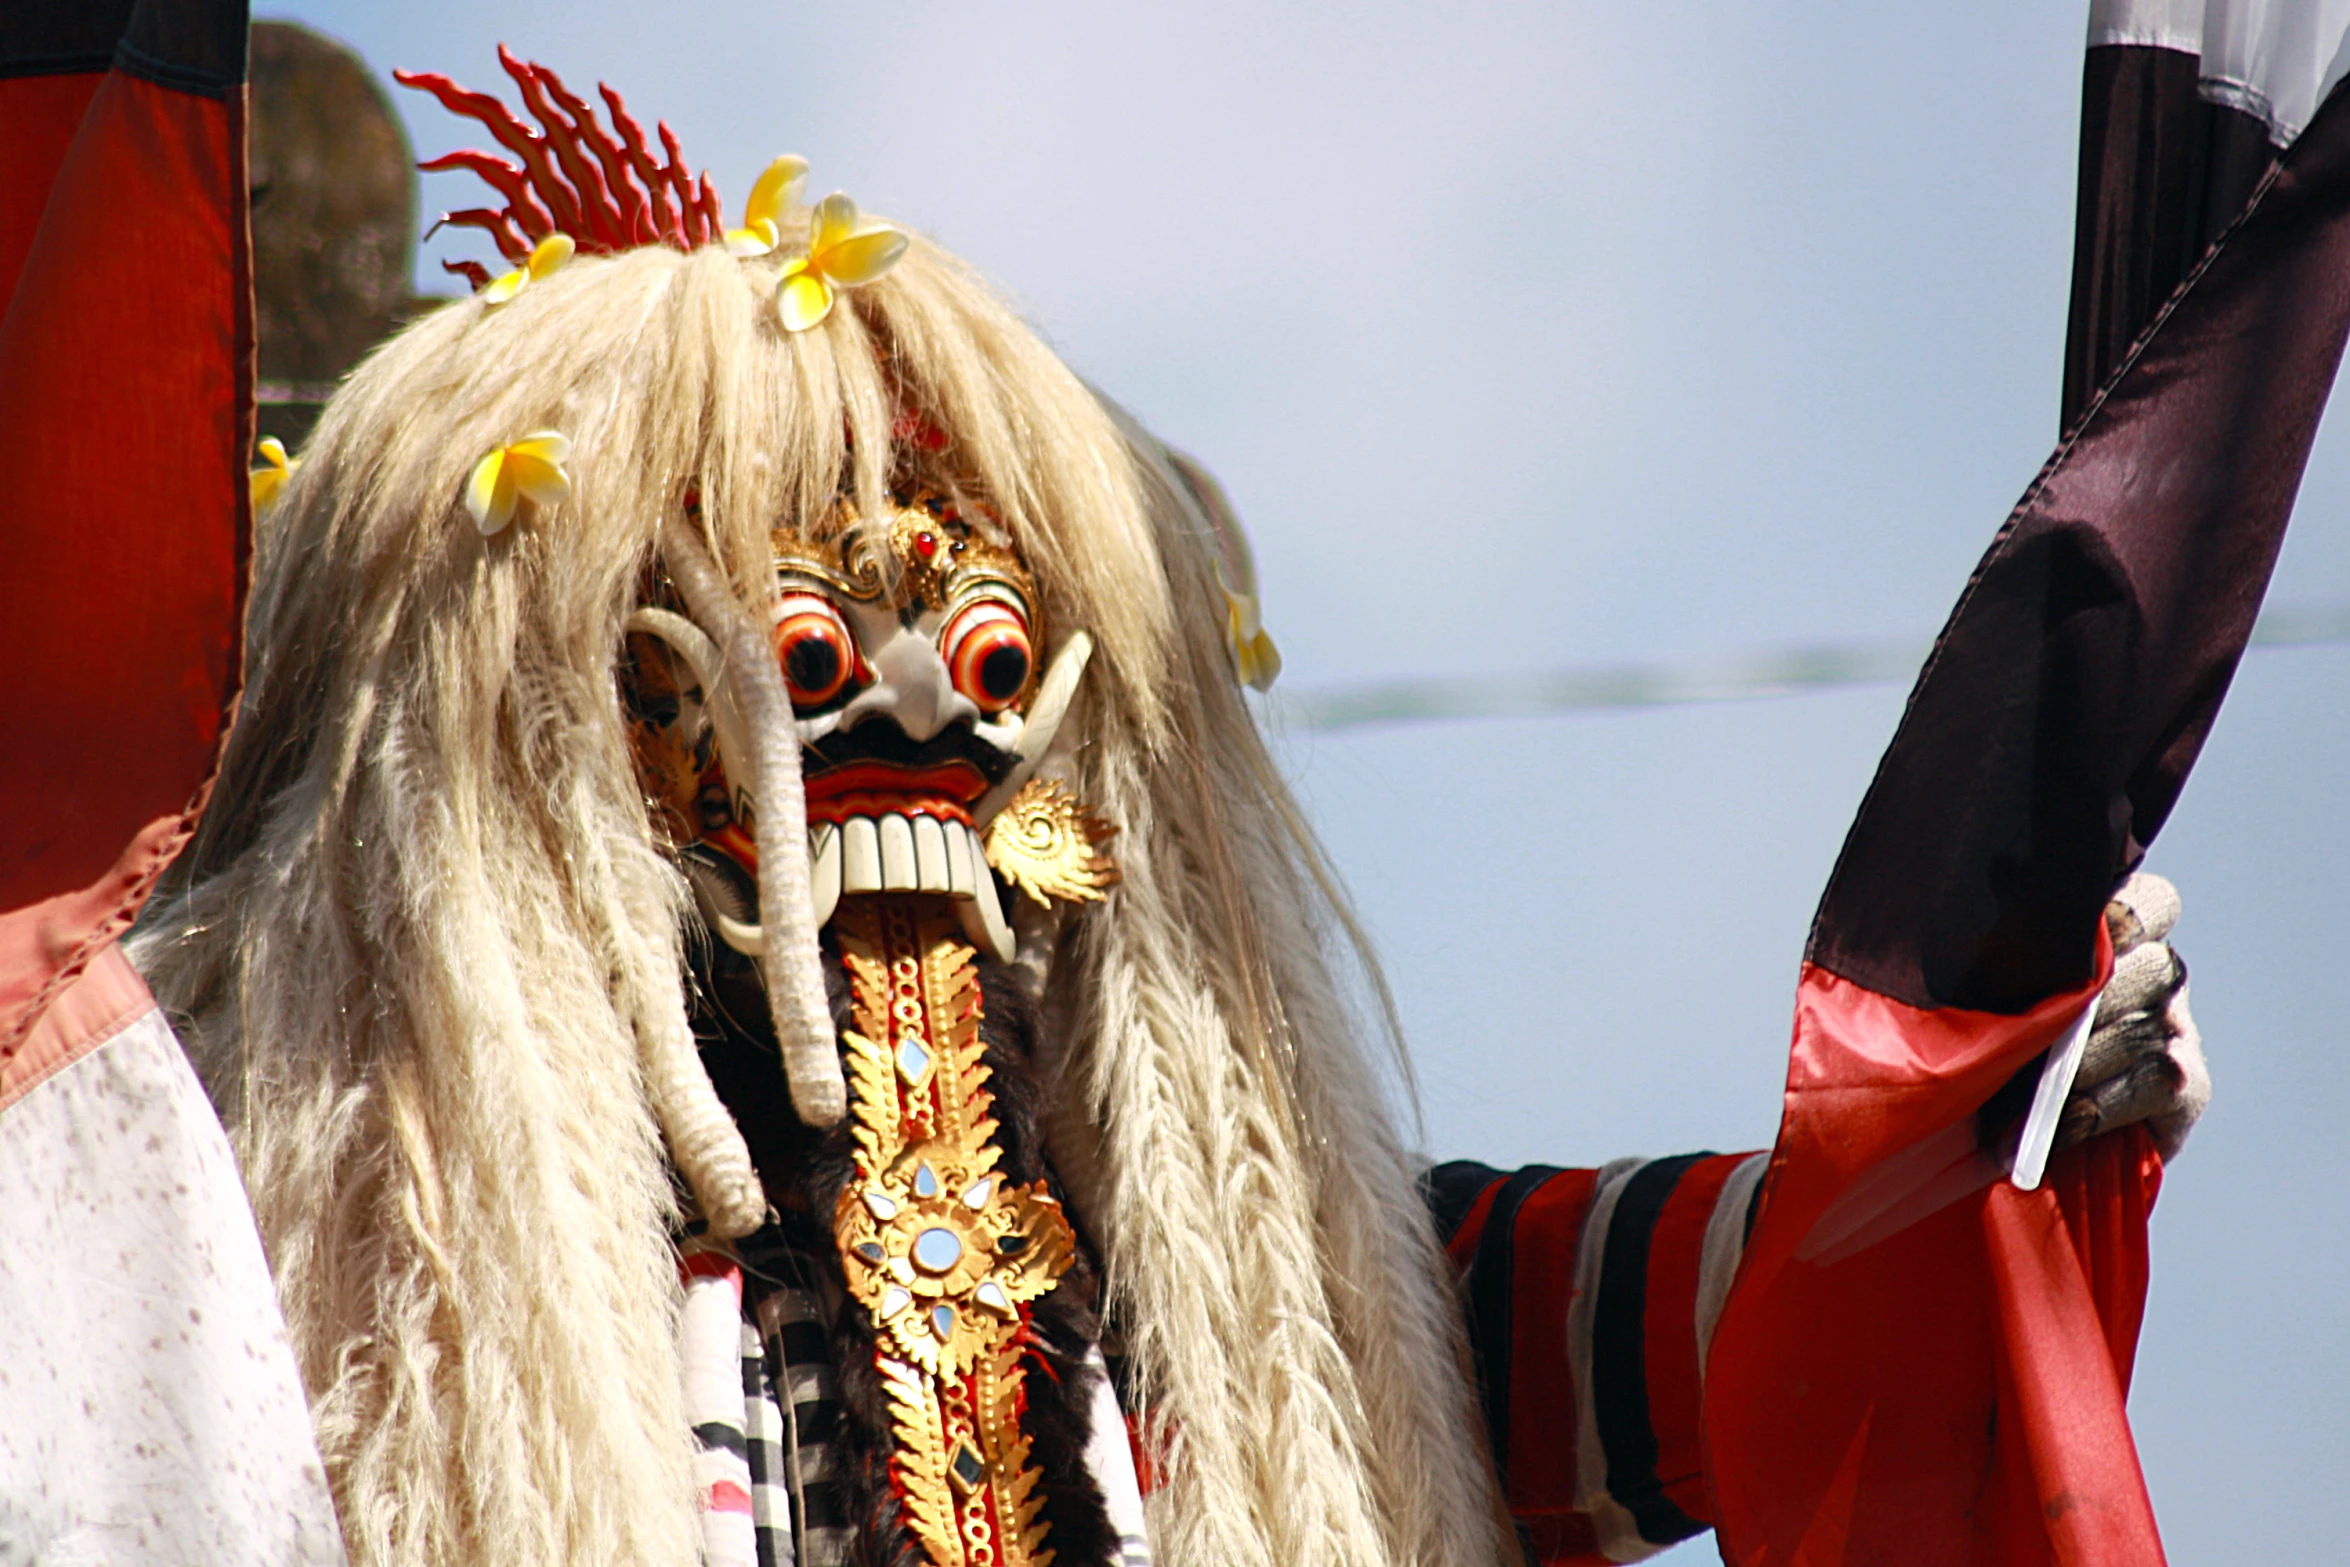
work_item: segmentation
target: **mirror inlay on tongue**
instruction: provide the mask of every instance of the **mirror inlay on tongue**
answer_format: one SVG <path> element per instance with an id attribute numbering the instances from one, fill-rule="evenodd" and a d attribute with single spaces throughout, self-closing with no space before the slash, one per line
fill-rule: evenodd
<path id="1" fill-rule="evenodd" d="M 856 1149 L 855 1173 L 833 1217 L 849 1292 L 871 1319 L 896 1445 L 890 1469 L 911 1529 L 936 1567 L 1039 1567 L 1050 1558 L 1030 1437 L 1021 1429 L 1023 1332 L 1030 1304 L 1050 1292 L 1073 1261 L 1075 1235 L 1042 1180 L 1019 1186 L 1003 1178 L 983 1050 L 975 956 L 947 897 L 915 894 L 844 898 L 832 921 L 851 983 L 852 1026 L 842 1034 Z"/>

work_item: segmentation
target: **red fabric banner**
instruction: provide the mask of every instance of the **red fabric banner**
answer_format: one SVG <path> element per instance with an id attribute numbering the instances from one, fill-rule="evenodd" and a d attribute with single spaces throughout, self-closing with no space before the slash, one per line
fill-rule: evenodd
<path id="1" fill-rule="evenodd" d="M 1741 1278 L 1718 1328 L 1707 1370 L 1706 1436 L 1723 1558 L 1741 1567 L 1898 1563 L 1906 1567 L 2142 1567 L 2163 1558 L 2122 1404 L 2146 1281 L 2146 1220 L 2161 1172 L 2141 1129 L 2059 1154 L 2041 1190 L 2019 1192 L 1973 1151 L 1975 1109 L 2065 1032 L 2101 986 L 2111 958 L 2101 942 L 2098 982 L 2016 1016 L 1907 1006 L 1813 967 L 1802 978 L 1782 1131 Z"/>
<path id="2" fill-rule="evenodd" d="M 2055 1160 L 2042 1190 L 2016 1191 L 1976 1125 L 1985 1107 L 2078 1020 L 2112 963 L 2100 911 L 2169 817 L 2243 653 L 2350 330 L 2350 95 L 2337 89 L 2230 228 L 2135 340 L 1993 540 L 1929 658 L 1824 894 L 1801 978 L 1782 1129 L 1743 1264 L 1709 1354 L 1705 1443 L 1725 1558 L 1741 1567 L 1894 1563 L 1909 1567 L 2136 1567 L 2163 1559 L 2123 1407 L 2147 1279 L 2146 1220 L 2161 1173 L 2143 1130 L 2105 1137 Z"/>
<path id="3" fill-rule="evenodd" d="M 0 1052 L 29 1025 L 40 999 L 123 924 L 176 846 L 171 824 L 191 807 L 208 777 L 237 683 L 248 500 L 252 331 L 243 88 L 190 92 L 122 69 L 0 80 L 0 277 L 10 284 L 0 333 L 0 593 L 9 607 L 15 665 L 0 689 L 0 732 L 8 737 L 0 788 Z"/>

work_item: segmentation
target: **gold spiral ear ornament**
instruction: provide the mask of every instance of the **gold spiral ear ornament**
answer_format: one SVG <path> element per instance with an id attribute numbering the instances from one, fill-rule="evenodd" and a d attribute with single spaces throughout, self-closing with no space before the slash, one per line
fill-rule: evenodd
<path id="1" fill-rule="evenodd" d="M 984 842 L 985 855 L 996 872 L 1040 904 L 1098 901 L 1120 879 L 1116 866 L 1098 847 L 1117 833 L 1058 780 L 1037 778 L 1023 785 L 989 825 Z"/>

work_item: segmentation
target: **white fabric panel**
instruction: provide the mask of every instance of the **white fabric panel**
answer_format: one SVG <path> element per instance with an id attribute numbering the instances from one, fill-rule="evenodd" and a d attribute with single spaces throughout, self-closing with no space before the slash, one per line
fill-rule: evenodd
<path id="1" fill-rule="evenodd" d="M 1085 1453 L 1086 1468 L 1104 1497 L 1108 1519 L 1119 1541 L 1119 1567 L 1151 1567 L 1152 1561 L 1145 1512 L 1128 1429 L 1099 1345 L 1088 1350 L 1088 1359 L 1096 1374 L 1089 1439 Z"/>
<path id="2" fill-rule="evenodd" d="M 1746 1236 L 1746 1217 L 1757 1186 L 1767 1172 L 1771 1155 L 1768 1151 L 1755 1153 L 1738 1165 L 1724 1184 L 1703 1234 L 1694 1320 L 1701 1385 L 1711 1341 L 1741 1260 Z"/>
<path id="3" fill-rule="evenodd" d="M 2206 0 L 2091 0 L 2088 46 L 2131 45 L 2166 48 L 2188 53 L 2201 53 Z"/>
<path id="4" fill-rule="evenodd" d="M 2211 0 L 2205 18 L 2202 75 L 2204 97 L 2253 114 L 2269 124 L 2271 140 L 2282 147 L 2298 136 L 2329 88 L 2343 76 L 2345 36 L 2350 36 L 2350 0 Z"/>
<path id="5" fill-rule="evenodd" d="M 217 1118 L 159 1011 L 146 1011 L 109 1041 L 0 1111 L 0 1561 L 79 1567 L 135 1562 L 144 1567 L 281 1567 L 342 1562 L 342 1547 L 297 1372 L 249 1206 Z"/>
<path id="6" fill-rule="evenodd" d="M 2167 48 L 2202 55 L 2201 79 L 2204 98 L 2248 113 L 2268 124 L 2271 140 L 2282 147 L 2298 136 L 2330 88 L 2350 70 L 2350 0 L 2091 0 L 2088 45 L 2137 45 Z"/>
<path id="7" fill-rule="evenodd" d="M 718 1275 L 696 1274 L 687 1277 L 678 1333 L 683 1396 L 688 1423 L 699 1439 L 707 1428 L 724 1428 L 740 1443 L 747 1439 L 744 1357 L 761 1353 L 756 1329 L 742 1320 L 742 1275 L 730 1267 Z M 694 1473 L 702 1507 L 703 1567 L 757 1567 L 752 1475 L 746 1454 L 698 1440 Z"/>

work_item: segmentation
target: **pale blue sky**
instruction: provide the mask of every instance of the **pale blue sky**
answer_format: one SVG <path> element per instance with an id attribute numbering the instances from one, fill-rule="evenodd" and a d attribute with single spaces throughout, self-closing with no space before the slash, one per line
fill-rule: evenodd
<path id="1" fill-rule="evenodd" d="M 436 69 L 493 88 L 497 39 L 671 120 L 731 203 L 775 152 L 807 154 L 817 183 L 938 236 L 998 279 L 1083 372 L 1218 471 L 1253 527 L 1270 624 L 1298 690 L 1370 678 L 1718 655 L 1757 646 L 1929 634 L 2053 439 L 2070 251 L 2081 10 L 1988 0 L 1963 8 L 1811 4 L 1181 5 L 881 0 L 857 6 L 322 0 L 281 10 L 349 40 L 377 65 Z M 1430 1151 L 1512 1163 L 1762 1145 L 1774 1132 L 1796 962 L 1814 900 L 1904 694 L 1893 686 L 1735 706 L 1286 738 L 1285 755 L 1384 949 L 1419 1063 Z M 2348 1030 L 2329 1002 L 2350 851 L 2336 780 L 2350 761 L 2350 650 L 2256 652 L 2151 864 L 2174 878 L 2218 1097 L 2157 1211 L 2156 1282 L 2132 1409 L 2175 1561 L 2315 1560 L 2339 1554 L 2333 1492 L 2350 1469 Z M 2350 598 L 2350 436 L 2327 429 L 2278 578 L 2278 602 Z M 401 94 L 421 153 L 477 140 L 422 99 Z M 477 200 L 463 177 L 432 177 L 428 210 Z"/>

